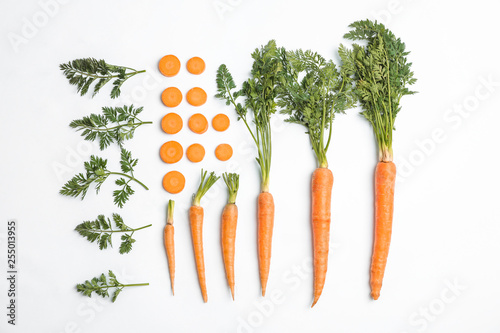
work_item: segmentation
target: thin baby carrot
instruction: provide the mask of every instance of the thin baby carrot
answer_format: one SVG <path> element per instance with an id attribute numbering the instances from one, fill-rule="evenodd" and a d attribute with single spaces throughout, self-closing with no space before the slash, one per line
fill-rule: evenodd
<path id="1" fill-rule="evenodd" d="M 203 223 L 204 211 L 200 204 L 201 199 L 215 182 L 219 179 L 212 171 L 207 178 L 207 171 L 201 171 L 201 181 L 197 191 L 193 196 L 193 200 L 192 205 L 189 210 L 189 215 L 191 230 L 196 266 L 201 290 L 204 302 L 208 302 L 208 297 L 206 283 L 203 244 Z"/>
<path id="2" fill-rule="evenodd" d="M 223 173 L 223 179 L 227 186 L 229 195 L 227 204 L 225 206 L 222 213 L 221 232 L 221 238 L 223 258 L 228 284 L 230 288 L 232 297 L 234 301 L 234 290 L 235 284 L 234 269 L 235 247 L 236 232 L 238 215 L 238 209 L 235 203 L 236 198 L 239 187 L 239 175 L 234 173 Z"/>
<path id="3" fill-rule="evenodd" d="M 173 215 L 175 202 L 173 200 L 169 200 L 167 208 L 167 223 L 164 229 L 164 243 L 166 251 L 169 269 L 169 272 L 171 284 L 172 294 L 174 294 L 175 265 L 175 255 L 174 236 Z"/>

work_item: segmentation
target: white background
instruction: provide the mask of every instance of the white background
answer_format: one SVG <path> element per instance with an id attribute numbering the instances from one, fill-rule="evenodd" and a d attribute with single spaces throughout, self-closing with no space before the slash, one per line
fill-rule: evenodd
<path id="1" fill-rule="evenodd" d="M 382 0 L 378 1 L 251 1 L 247 0 L 189 1 L 68 1 L 64 2 L 2 0 L 0 11 L 1 30 L 0 207 L 0 332 L 9 332 L 359 332 L 499 332 L 500 290 L 499 159 L 498 155 L 500 83 L 498 31 L 498 3 L 491 1 Z M 334 119 L 333 142 L 327 156 L 335 177 L 332 206 L 331 250 L 326 285 L 318 305 L 312 310 L 311 239 L 309 216 L 309 182 L 316 163 L 303 128 L 283 123 L 278 115 L 274 120 L 271 186 L 276 206 L 272 263 L 267 298 L 261 299 L 256 250 L 256 199 L 259 189 L 259 176 L 251 141 L 242 123 L 237 122 L 233 110 L 214 98 L 216 67 L 225 62 L 239 83 L 246 79 L 251 65 L 250 52 L 271 39 L 288 48 L 312 49 L 337 61 L 336 50 L 350 22 L 367 18 L 381 20 L 406 42 L 415 74 L 417 95 L 405 97 L 394 135 L 394 152 L 399 171 L 396 191 L 393 240 L 380 300 L 370 300 L 368 283 L 373 221 L 373 173 L 376 162 L 376 148 L 371 128 L 355 109 Z M 102 153 L 95 144 L 88 144 L 67 125 L 72 120 L 100 111 L 100 107 L 132 103 L 146 107 L 140 117 L 155 124 L 141 127 L 126 146 L 140 161 L 135 174 L 151 188 L 148 192 L 135 185 L 136 193 L 122 210 L 113 206 L 111 193 L 115 186 L 108 179 L 98 197 L 92 191 L 84 201 L 58 195 L 59 188 L 82 168 L 91 153 L 109 158 L 109 168 L 118 168 L 118 149 L 114 145 Z M 187 216 L 191 195 L 198 183 L 200 166 L 218 172 L 235 170 L 241 174 L 236 262 L 236 300 L 232 302 L 225 278 L 220 248 L 220 214 L 227 197 L 222 181 L 202 201 L 205 211 L 204 240 L 209 303 L 203 304 L 197 279 Z M 161 131 L 159 123 L 167 108 L 160 102 L 162 89 L 177 85 L 184 93 L 193 86 L 202 86 L 209 95 L 208 103 L 197 109 L 184 102 L 176 109 L 186 123 L 190 114 L 202 111 L 209 120 L 220 111 L 229 115 L 233 125 L 223 134 L 210 129 L 201 137 L 184 128 L 175 138 L 185 147 L 194 142 L 202 142 L 208 152 L 203 162 L 195 165 L 184 159 L 176 165 L 165 165 L 157 155 L 160 145 L 171 138 Z M 124 84 L 120 101 L 111 101 L 108 86 L 94 98 L 80 97 L 59 71 L 58 64 L 82 57 L 94 57 L 115 64 L 148 70 Z M 117 248 L 100 251 L 72 230 L 79 222 L 115 212 L 120 213 L 128 224 L 136 227 L 151 223 L 154 227 L 138 232 L 132 253 L 120 256 Z M 9 219 L 18 220 L 19 242 L 18 325 L 7 325 L 6 224 Z M 75 285 L 110 269 L 126 282 L 149 282 L 151 286 L 126 289 L 114 304 L 106 300 L 84 297 L 75 292 Z M 167 200 L 176 199 L 176 296 L 172 297 L 162 238 Z M 170 195 L 160 186 L 163 175 L 174 168 L 186 174 L 186 188 L 180 195 Z M 176 54 L 184 65 L 175 78 L 164 78 L 157 70 L 158 59 L 167 54 Z M 183 67 L 192 55 L 204 58 L 208 67 L 202 76 L 192 76 Z M 213 149 L 223 141 L 236 148 L 232 159 L 224 164 L 214 158 Z"/>

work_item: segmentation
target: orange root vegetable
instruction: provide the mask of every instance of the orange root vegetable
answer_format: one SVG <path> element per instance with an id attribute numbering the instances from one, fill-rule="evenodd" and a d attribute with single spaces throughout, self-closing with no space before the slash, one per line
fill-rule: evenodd
<path id="1" fill-rule="evenodd" d="M 390 246 L 391 239 L 394 201 L 394 193 L 396 173 L 396 168 L 394 162 L 384 162 L 380 161 L 377 165 L 375 173 L 375 225 L 373 251 L 371 267 L 370 283 L 371 289 L 371 296 L 375 301 L 379 298 Z"/>
<path id="2" fill-rule="evenodd" d="M 202 170 L 201 173 L 201 180 L 200 185 L 197 191 L 193 196 L 193 203 L 189 210 L 189 215 L 191 230 L 196 266 L 202 296 L 205 303 L 208 301 L 206 282 L 204 259 L 203 242 L 203 223 L 204 211 L 200 204 L 201 199 L 210 188 L 219 178 L 215 176 L 214 171 L 206 178 L 207 172 Z"/>
<path id="3" fill-rule="evenodd" d="M 232 156 L 233 152 L 232 147 L 228 144 L 221 144 L 216 147 L 215 152 L 216 157 L 221 161 L 225 161 L 229 160 Z"/>
<path id="4" fill-rule="evenodd" d="M 205 91 L 201 88 L 198 87 L 194 87 L 188 91 L 186 95 L 186 99 L 188 103 L 194 106 L 200 106 L 204 104 L 207 100 L 207 95 Z"/>
<path id="5" fill-rule="evenodd" d="M 227 115 L 223 114 L 217 114 L 212 120 L 212 127 L 217 131 L 221 132 L 227 130 L 230 124 L 230 121 Z"/>
<path id="6" fill-rule="evenodd" d="M 192 57 L 192 58 L 188 60 L 187 65 L 186 64 L 187 69 L 191 74 L 198 75 L 203 73 L 205 69 L 205 63 L 203 59 L 199 57 Z"/>
<path id="7" fill-rule="evenodd" d="M 233 173 L 223 174 L 223 178 L 227 186 L 229 194 L 228 201 L 223 210 L 221 228 L 221 238 L 223 258 L 228 284 L 230 288 L 232 297 L 234 301 L 234 288 L 235 284 L 234 269 L 235 247 L 235 243 L 238 214 L 238 209 L 235 202 L 239 185 L 239 175 Z"/>
<path id="8" fill-rule="evenodd" d="M 199 113 L 196 113 L 191 116 L 188 121 L 188 126 L 194 133 L 201 134 L 205 133 L 208 129 L 208 122 L 205 116 Z"/>
<path id="9" fill-rule="evenodd" d="M 165 89 L 162 93 L 161 98 L 165 106 L 170 107 L 175 107 L 179 105 L 181 103 L 182 99 L 182 94 L 181 92 L 178 88 L 174 87 L 170 87 Z"/>
<path id="10" fill-rule="evenodd" d="M 162 118 L 161 126 L 164 132 L 168 134 L 175 134 L 179 132 L 182 128 L 183 127 L 183 123 L 182 119 L 178 114 L 174 113 L 169 113 Z"/>
<path id="11" fill-rule="evenodd" d="M 186 155 L 189 160 L 194 163 L 196 163 L 202 161 L 205 155 L 205 151 L 204 147 L 200 144 L 195 143 L 189 146 L 186 151 Z"/>
<path id="12" fill-rule="evenodd" d="M 174 237 L 173 214 L 175 202 L 173 200 L 169 200 L 168 204 L 167 213 L 167 223 L 164 229 L 164 243 L 166 251 L 169 269 L 169 273 L 170 277 L 172 293 L 174 296 L 174 290 L 175 268 L 175 254 Z"/>
<path id="13" fill-rule="evenodd" d="M 327 167 L 320 167 L 315 170 L 312 177 L 312 184 L 311 188 L 312 194 L 311 210 L 312 214 L 313 247 L 314 261 L 314 299 L 311 308 L 316 304 L 320 297 L 324 286 L 327 272 L 329 247 L 331 215 L 331 196 L 333 184 L 333 174 Z"/>
<path id="14" fill-rule="evenodd" d="M 185 184 L 185 178 L 182 173 L 181 173 L 177 171 L 169 171 L 164 177 L 162 182 L 164 189 L 168 192 L 172 194 L 176 194 L 181 192 L 184 188 Z"/>
<path id="15" fill-rule="evenodd" d="M 257 211 L 258 217 L 258 246 L 259 268 L 262 292 L 262 296 L 265 296 L 268 278 L 269 277 L 271 256 L 272 240 L 274 221 L 274 203 L 273 196 L 268 192 L 261 192 L 258 197 L 258 207 Z"/>
<path id="16" fill-rule="evenodd" d="M 348 26 L 352 29 L 343 37 L 355 41 L 363 41 L 359 44 L 354 44 L 352 51 L 340 46 L 339 53 L 345 66 L 355 79 L 355 91 L 363 110 L 361 114 L 369 121 L 373 128 L 378 147 L 379 159 L 375 172 L 375 220 L 373 250 L 370 274 L 371 297 L 375 300 L 379 299 L 391 241 L 396 170 L 393 160 L 393 134 L 396 116 L 402 111 L 400 101 L 403 96 L 416 94 L 409 87 L 417 81 L 411 68 L 412 62 L 406 57 L 411 53 L 405 49 L 405 43 L 381 23 L 368 20 L 354 22 Z"/>
<path id="17" fill-rule="evenodd" d="M 175 141 L 168 141 L 161 146 L 160 151 L 160 156 L 163 161 L 170 164 L 178 162 L 182 157 L 183 155 L 183 149 L 181 145 L 177 142 Z"/>
<path id="18" fill-rule="evenodd" d="M 170 77 L 174 76 L 179 72 L 181 65 L 179 59 L 174 55 L 167 55 L 162 58 L 161 59 L 159 63 L 159 69 L 162 74 L 168 77 Z"/>
<path id="19" fill-rule="evenodd" d="M 249 132 L 257 149 L 256 160 L 259 166 L 261 178 L 260 191 L 258 198 L 258 222 L 258 242 L 259 272 L 261 281 L 262 295 L 264 296 L 266 291 L 270 268 L 272 239 L 274 219 L 274 204 L 272 195 L 269 193 L 272 149 L 271 148 L 271 117 L 277 110 L 277 98 L 280 90 L 277 85 L 281 78 L 281 72 L 283 68 L 283 64 L 279 57 L 281 50 L 277 48 L 275 41 L 271 40 L 265 45 L 257 49 L 252 53 L 253 63 L 250 78 L 243 83 L 242 89 L 235 90 L 237 87 L 230 72 L 224 64 L 220 65 L 216 75 L 217 92 L 216 97 L 225 101 L 226 105 L 233 105 L 238 116 L 238 120 L 242 121 Z M 232 156 L 232 148 L 228 145 L 220 145 L 216 150 L 216 156 L 221 160 L 226 160 Z M 237 101 L 240 96 L 246 100 L 242 104 Z M 253 115 L 253 121 L 246 117 L 249 113 Z M 226 150 L 226 154 L 221 154 Z"/>

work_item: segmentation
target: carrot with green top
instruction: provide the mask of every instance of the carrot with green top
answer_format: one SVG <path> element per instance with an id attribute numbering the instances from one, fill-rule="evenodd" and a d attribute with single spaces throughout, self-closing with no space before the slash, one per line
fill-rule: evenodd
<path id="1" fill-rule="evenodd" d="M 172 294 L 174 294 L 174 289 L 175 267 L 175 257 L 174 234 L 174 228 L 173 224 L 174 220 L 173 217 L 174 207 L 175 203 L 174 200 L 169 200 L 167 208 L 167 223 L 164 229 L 164 243 L 166 251 L 169 269 L 169 272 L 171 284 Z"/>
<path id="2" fill-rule="evenodd" d="M 283 66 L 283 79 L 279 81 L 281 88 L 278 101 L 278 105 L 282 108 L 281 112 L 288 115 L 287 122 L 305 125 L 317 162 L 317 167 L 312 175 L 311 188 L 311 217 L 313 240 L 313 256 L 314 286 L 312 307 L 316 304 L 320 297 L 325 283 L 328 262 L 331 216 L 331 198 L 333 183 L 333 174 L 329 168 L 326 154 L 330 145 L 332 134 L 332 122 L 336 113 L 342 113 L 347 109 L 354 106 L 355 100 L 352 90 L 352 80 L 349 75 L 342 70 L 338 70 L 333 62 L 325 59 L 320 55 L 311 51 L 288 51 L 281 49 L 280 56 Z M 325 131 L 329 131 L 326 138 Z"/>
<path id="3" fill-rule="evenodd" d="M 355 77 L 355 91 L 363 109 L 362 115 L 372 124 L 377 142 L 379 154 L 379 161 L 375 170 L 375 221 L 373 251 L 370 274 L 371 297 L 375 300 L 379 298 L 391 241 L 394 200 L 394 191 L 396 175 L 396 167 L 393 161 L 392 143 L 395 117 L 401 109 L 400 100 L 405 95 L 410 95 L 415 93 L 406 87 L 416 82 L 411 69 L 411 63 L 407 62 L 407 56 L 410 52 L 405 51 L 405 44 L 383 25 L 367 20 L 354 22 L 349 27 L 353 29 L 343 37 L 352 40 L 361 40 L 367 42 L 366 46 L 354 44 L 352 50 L 348 50 L 341 46 L 339 53 L 345 64 L 345 69 Z"/>
<path id="4" fill-rule="evenodd" d="M 234 288 L 235 284 L 234 269 L 235 247 L 236 232 L 238 215 L 238 209 L 235 203 L 237 194 L 239 187 L 239 175 L 234 173 L 223 173 L 223 179 L 228 189 L 228 201 L 224 208 L 222 213 L 221 234 L 222 251 L 227 280 L 231 291 L 232 297 L 234 301 Z"/>
<path id="5" fill-rule="evenodd" d="M 251 72 L 251 77 L 244 82 L 241 89 L 233 92 L 236 86 L 232 76 L 224 63 L 218 68 L 216 81 L 218 90 L 216 97 L 225 101 L 227 105 L 233 105 L 238 115 L 238 119 L 243 121 L 257 147 L 258 153 L 257 161 L 261 172 L 261 192 L 258 197 L 257 211 L 258 219 L 258 247 L 259 267 L 262 295 L 265 296 L 270 267 L 272 240 L 274 221 L 274 204 L 273 197 L 269 191 L 270 183 L 271 155 L 271 115 L 276 112 L 277 82 L 281 69 L 281 64 L 277 56 L 277 49 L 275 41 L 271 40 L 267 45 L 255 50 L 252 54 L 254 61 Z M 253 114 L 254 131 L 250 126 L 251 122 L 248 118 L 248 113 Z M 242 96 L 245 98 L 244 104 L 238 103 L 237 99 Z"/>
<path id="6" fill-rule="evenodd" d="M 193 196 L 192 205 L 189 210 L 189 215 L 191 230 L 196 266 L 201 290 L 204 302 L 206 303 L 208 299 L 206 283 L 204 259 L 203 242 L 203 225 L 204 211 L 200 204 L 202 198 L 211 187 L 219 178 L 212 171 L 207 178 L 207 171 L 201 170 L 201 181 L 198 190 Z"/>

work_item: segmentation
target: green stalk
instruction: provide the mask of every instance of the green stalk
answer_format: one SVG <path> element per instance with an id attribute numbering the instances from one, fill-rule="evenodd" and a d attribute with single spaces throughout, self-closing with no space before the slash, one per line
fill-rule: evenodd
<path id="1" fill-rule="evenodd" d="M 228 196 L 228 204 L 235 204 L 236 199 L 238 190 L 239 188 L 239 175 L 235 173 L 223 173 L 222 177 L 227 186 L 229 195 Z"/>
<path id="2" fill-rule="evenodd" d="M 175 201 L 173 200 L 169 200 L 167 207 L 167 224 L 169 225 L 173 225 L 173 221 L 174 221 L 173 217 L 174 211 Z"/>
<path id="3" fill-rule="evenodd" d="M 200 184 L 196 193 L 194 195 L 193 193 L 193 198 L 192 205 L 195 206 L 200 206 L 200 203 L 201 199 L 215 183 L 220 177 L 217 177 L 214 172 L 211 172 L 207 178 L 207 171 L 203 171 L 203 168 L 201 171 L 201 179 Z"/>
<path id="4" fill-rule="evenodd" d="M 149 190 L 147 186 L 140 181 L 134 177 L 124 173 L 114 172 L 109 172 L 109 174 L 118 175 L 126 177 L 136 182 L 142 186 L 147 190 Z"/>

